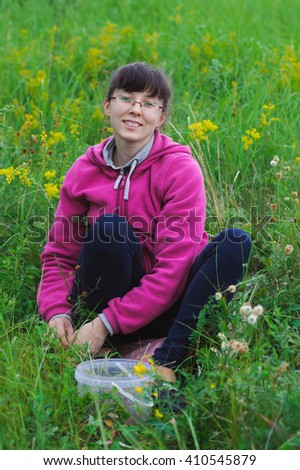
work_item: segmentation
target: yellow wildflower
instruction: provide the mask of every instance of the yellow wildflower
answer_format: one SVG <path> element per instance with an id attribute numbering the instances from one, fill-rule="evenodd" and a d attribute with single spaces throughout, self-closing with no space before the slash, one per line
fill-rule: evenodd
<path id="1" fill-rule="evenodd" d="M 218 126 L 214 124 L 209 120 L 203 120 L 203 124 L 205 132 L 212 132 L 217 130 L 218 128 Z"/>
<path id="2" fill-rule="evenodd" d="M 155 416 L 156 418 L 161 419 L 163 418 L 163 414 L 157 409 L 155 409 Z"/>
<path id="3" fill-rule="evenodd" d="M 57 185 L 55 184 L 50 183 L 46 183 L 44 186 L 44 188 L 45 192 L 49 199 L 56 198 L 58 197 L 59 193 L 59 189 Z"/>
<path id="4" fill-rule="evenodd" d="M 47 138 L 48 137 L 46 132 L 45 131 L 44 129 L 41 134 L 41 144 L 44 145 L 46 144 Z"/>
<path id="5" fill-rule="evenodd" d="M 26 168 L 24 164 L 20 168 L 18 172 L 19 176 L 19 179 L 24 185 L 29 186 L 31 185 L 31 182 L 28 176 L 29 170 L 30 169 Z"/>
<path id="6" fill-rule="evenodd" d="M 203 120 L 202 122 L 194 123 L 189 126 L 188 125 L 188 129 L 192 131 L 190 134 L 190 138 L 195 139 L 202 140 L 206 140 L 207 138 L 207 133 L 216 131 L 219 127 L 213 123 L 209 120 Z"/>
<path id="7" fill-rule="evenodd" d="M 130 26 L 127 26 L 123 27 L 120 31 L 120 35 L 123 36 L 131 36 L 133 32 L 133 28 Z"/>
<path id="8" fill-rule="evenodd" d="M 267 120 L 267 116 L 264 112 L 261 116 L 262 118 L 262 125 L 266 126 L 269 125 L 269 121 Z"/>
<path id="9" fill-rule="evenodd" d="M 75 138 L 80 135 L 79 128 L 79 124 L 75 122 L 74 122 L 70 124 L 70 132 Z"/>
<path id="10" fill-rule="evenodd" d="M 242 140 L 244 144 L 244 150 L 248 150 L 249 146 L 253 144 L 253 139 L 247 136 L 243 136 L 242 139 Z"/>
<path id="11" fill-rule="evenodd" d="M 1 175 L 5 176 L 6 180 L 6 181 L 9 185 L 15 178 L 15 171 L 14 167 L 9 167 L 5 169 L 0 169 L 0 175 Z"/>
<path id="12" fill-rule="evenodd" d="M 137 386 L 135 389 L 137 393 L 142 393 L 143 389 L 142 387 Z"/>
<path id="13" fill-rule="evenodd" d="M 138 365 L 133 366 L 133 368 L 136 374 L 141 377 L 147 372 L 147 370 L 146 366 L 142 363 L 141 362 L 137 364 Z"/>
<path id="14" fill-rule="evenodd" d="M 54 170 L 49 170 L 45 172 L 44 175 L 45 179 L 49 180 L 53 178 L 55 178 L 56 174 L 56 171 Z"/>
<path id="15" fill-rule="evenodd" d="M 52 146 L 59 143 L 60 142 L 66 139 L 66 138 L 62 132 L 50 131 L 50 136 L 48 141 L 48 145 L 51 146 Z"/>
<path id="16" fill-rule="evenodd" d="M 193 59 L 195 59 L 200 56 L 201 52 L 201 49 L 197 46 L 194 44 L 193 44 L 189 46 L 189 53 Z"/>
<path id="17" fill-rule="evenodd" d="M 244 144 L 244 149 L 247 150 L 248 150 L 249 146 L 252 145 L 254 140 L 258 140 L 261 138 L 261 134 L 258 132 L 256 128 L 251 128 L 253 129 L 246 130 L 246 135 L 242 137 L 242 140 Z"/>
<path id="18" fill-rule="evenodd" d="M 37 75 L 37 81 L 43 85 L 46 80 L 47 75 L 46 74 L 44 71 L 40 70 L 38 70 Z"/>
<path id="19" fill-rule="evenodd" d="M 100 108 L 99 106 L 92 115 L 92 119 L 99 120 L 103 119 L 103 113 Z"/>
<path id="20" fill-rule="evenodd" d="M 254 129 L 248 130 L 245 132 L 254 139 L 257 140 L 261 138 L 261 137 L 260 133 L 255 129 L 257 128 L 252 128 Z"/>
<path id="21" fill-rule="evenodd" d="M 153 367 L 154 366 L 154 362 L 153 358 L 149 357 L 151 358 L 148 358 L 148 363 Z"/>
<path id="22" fill-rule="evenodd" d="M 216 387 L 216 384 L 212 383 L 211 383 L 209 387 L 210 387 L 211 391 L 212 390 Z"/>
<path id="23" fill-rule="evenodd" d="M 273 111 L 275 109 L 275 105 L 273 104 L 269 104 L 271 103 L 267 104 L 263 105 L 263 106 L 262 108 L 268 111 Z"/>

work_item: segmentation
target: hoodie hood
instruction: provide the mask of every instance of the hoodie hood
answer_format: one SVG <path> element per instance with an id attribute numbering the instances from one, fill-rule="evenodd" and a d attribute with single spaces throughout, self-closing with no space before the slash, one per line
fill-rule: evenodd
<path id="1" fill-rule="evenodd" d="M 173 154 L 177 153 L 184 154 L 191 156 L 191 152 L 189 147 L 174 142 L 171 138 L 166 135 L 161 134 L 157 129 L 154 134 L 154 141 L 151 149 L 147 158 L 139 164 L 135 171 L 137 172 L 141 172 L 145 171 L 148 167 L 152 165 L 154 161 L 165 156 L 169 154 Z M 87 156 L 95 165 L 100 167 L 105 170 L 106 169 L 110 170 L 105 160 L 103 155 L 103 151 L 108 142 L 110 142 L 114 137 L 109 137 L 99 144 L 91 147 L 87 150 Z"/>
<path id="2" fill-rule="evenodd" d="M 114 184 L 114 189 L 118 189 L 125 172 L 128 171 L 124 193 L 124 199 L 129 200 L 130 180 L 133 172 L 139 173 L 143 172 L 157 160 L 168 155 L 177 153 L 181 155 L 183 154 L 191 156 L 190 148 L 188 146 L 184 146 L 175 142 L 169 137 L 156 130 L 153 136 L 150 140 L 128 163 L 121 167 L 116 167 L 113 163 L 109 153 L 113 146 L 114 137 L 110 137 L 106 139 L 100 144 L 90 147 L 87 152 L 88 159 L 101 168 L 104 172 L 111 172 L 111 169 L 119 172 Z"/>

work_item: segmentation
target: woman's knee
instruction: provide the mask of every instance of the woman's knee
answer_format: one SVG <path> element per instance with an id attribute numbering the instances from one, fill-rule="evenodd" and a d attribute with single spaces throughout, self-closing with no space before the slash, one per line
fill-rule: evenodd
<path id="1" fill-rule="evenodd" d="M 251 247 L 252 244 L 250 235 L 248 233 L 241 229 L 235 228 L 230 228 L 226 230 L 225 231 L 227 240 L 231 243 L 236 244 L 242 245 L 246 246 Z"/>
<path id="2" fill-rule="evenodd" d="M 126 243 L 128 236 L 129 227 L 127 223 L 125 218 L 114 214 L 106 214 L 99 217 L 95 222 L 89 231 L 85 242 L 94 242 L 102 244 Z"/>
<path id="3" fill-rule="evenodd" d="M 223 231 L 215 238 L 215 242 L 217 242 L 222 248 L 222 253 L 227 252 L 234 256 L 238 253 L 243 253 L 243 258 L 245 263 L 247 261 L 250 255 L 252 244 L 251 238 L 249 234 L 242 229 L 234 228 L 230 228 Z"/>

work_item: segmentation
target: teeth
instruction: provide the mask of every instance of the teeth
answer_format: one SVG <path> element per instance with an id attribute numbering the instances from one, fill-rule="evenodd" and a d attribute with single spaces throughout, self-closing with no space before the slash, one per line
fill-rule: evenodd
<path id="1" fill-rule="evenodd" d="M 126 121 L 126 124 L 130 127 L 139 127 L 139 124 L 134 122 Z"/>

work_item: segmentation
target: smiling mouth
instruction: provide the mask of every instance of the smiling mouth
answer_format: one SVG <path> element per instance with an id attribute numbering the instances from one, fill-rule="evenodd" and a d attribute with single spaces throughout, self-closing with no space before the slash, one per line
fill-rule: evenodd
<path id="1" fill-rule="evenodd" d="M 133 128 L 137 128 L 141 126 L 141 124 L 140 123 L 128 120 L 124 120 L 123 122 L 129 127 Z"/>

